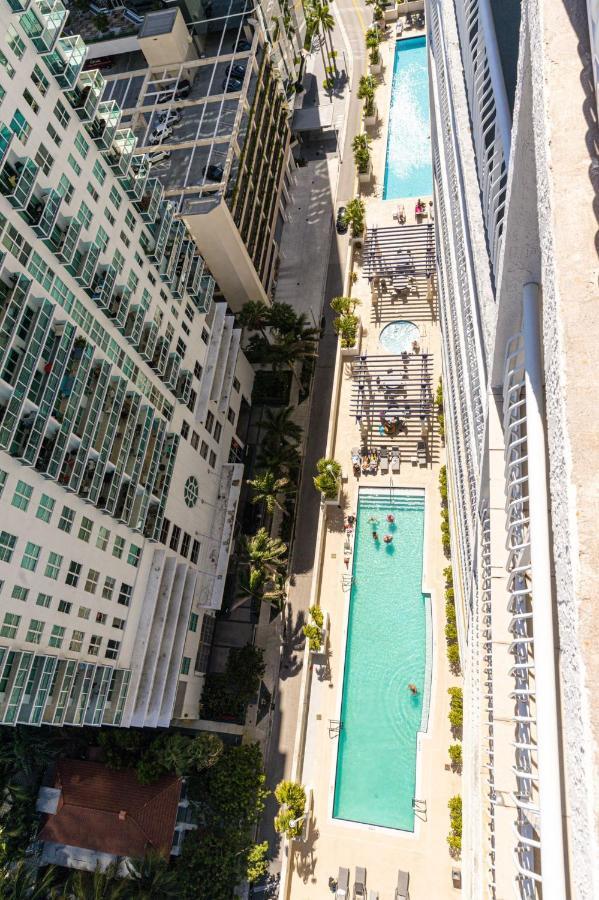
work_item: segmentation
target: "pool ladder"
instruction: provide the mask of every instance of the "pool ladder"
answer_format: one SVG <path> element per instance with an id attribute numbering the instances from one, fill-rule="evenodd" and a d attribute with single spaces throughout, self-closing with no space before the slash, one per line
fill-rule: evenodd
<path id="1" fill-rule="evenodd" d="M 341 720 L 337 720 L 329 719 L 329 738 L 333 738 L 338 737 L 341 731 L 343 726 Z"/>
<path id="2" fill-rule="evenodd" d="M 352 575 L 348 574 L 342 574 L 342 589 L 345 591 L 350 590 L 354 580 Z"/>

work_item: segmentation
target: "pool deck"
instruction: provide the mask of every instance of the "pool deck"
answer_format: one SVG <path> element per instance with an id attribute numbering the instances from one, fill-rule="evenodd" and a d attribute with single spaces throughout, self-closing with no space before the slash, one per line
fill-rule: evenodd
<path id="1" fill-rule="evenodd" d="M 445 619 L 442 570 L 449 563 L 441 550 L 438 473 L 446 455 L 435 427 L 433 461 L 424 468 L 412 464 L 410 458 L 402 457 L 399 475 L 352 475 L 351 448 L 361 444 L 360 432 L 350 411 L 351 385 L 350 363 L 338 356 L 338 393 L 334 393 L 328 446 L 343 468 L 341 507 L 329 506 L 322 519 L 321 566 L 315 563 L 315 596 L 331 618 L 327 657 L 321 664 L 315 657 L 305 693 L 306 726 L 303 752 L 301 734 L 296 743 L 295 774 L 314 795 L 304 843 L 296 840 L 286 847 L 288 877 L 282 877 L 281 900 L 318 900 L 332 896 L 328 883 L 341 866 L 350 867 L 352 887 L 355 865 L 367 867 L 367 890 L 378 892 L 379 900 L 393 900 L 398 868 L 409 872 L 411 900 L 440 899 L 459 895 L 452 886 L 451 869 L 458 864 L 449 855 L 446 838 L 449 829 L 448 798 L 460 792 L 460 776 L 448 770 L 448 745 L 454 741 L 449 728 L 447 687 L 461 682 L 450 674 L 446 659 L 444 631 Z M 433 632 L 432 684 L 428 734 L 421 735 L 417 766 L 417 798 L 425 802 L 426 812 L 417 815 L 414 834 L 332 820 L 332 809 L 338 740 L 329 736 L 329 721 L 339 718 L 349 593 L 344 587 L 344 516 L 356 512 L 358 488 L 390 486 L 425 489 L 426 496 L 423 589 L 431 593 Z M 361 192 L 367 205 L 367 227 L 396 225 L 394 217 L 399 201 L 382 201 L 387 132 L 382 122 L 379 128 L 369 130 L 373 137 L 374 181 Z M 350 291 L 362 301 L 357 310 L 364 328 L 361 353 L 384 355 L 377 338 L 382 326 L 371 303 L 371 288 L 361 271 L 359 252 L 355 253 L 352 265 L 357 278 Z M 413 320 L 421 329 L 421 347 L 434 355 L 434 387 L 442 369 L 439 326 L 433 314 L 426 316 L 426 309 L 409 299 L 397 303 L 397 318 Z M 391 37 L 381 45 L 384 67 L 376 97 L 379 110 L 388 110 L 395 40 Z M 408 224 L 414 224 L 414 203 L 404 200 Z M 391 22 L 389 33 L 394 36 L 395 26 Z M 419 32 L 409 31 L 406 36 L 414 36 Z"/>

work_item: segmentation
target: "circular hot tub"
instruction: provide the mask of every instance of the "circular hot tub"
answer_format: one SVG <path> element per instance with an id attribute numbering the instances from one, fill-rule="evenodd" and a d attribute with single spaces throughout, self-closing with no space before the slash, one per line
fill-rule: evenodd
<path id="1" fill-rule="evenodd" d="M 393 353 L 400 354 L 405 351 L 412 352 L 412 345 L 414 341 L 419 341 L 420 335 L 419 329 L 413 322 L 406 320 L 397 320 L 384 327 L 379 336 L 379 341 L 382 348 L 388 352 Z"/>

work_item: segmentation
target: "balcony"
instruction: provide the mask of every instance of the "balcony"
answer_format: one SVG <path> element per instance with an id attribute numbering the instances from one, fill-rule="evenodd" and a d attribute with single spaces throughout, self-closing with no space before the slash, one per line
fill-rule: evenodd
<path id="1" fill-rule="evenodd" d="M 187 284 L 185 288 L 191 299 L 195 299 L 197 295 L 201 290 L 201 281 L 205 265 L 203 258 L 198 253 L 193 259 L 188 278 Z"/>
<path id="2" fill-rule="evenodd" d="M 140 200 L 143 195 L 146 186 L 150 171 L 150 166 L 147 157 L 139 157 L 135 156 L 129 174 L 121 180 L 121 182 L 129 198 L 135 202 Z"/>
<path id="3" fill-rule="evenodd" d="M 0 123 L 0 165 L 2 165 L 6 158 L 12 141 L 14 137 L 14 134 L 4 123 Z"/>
<path id="4" fill-rule="evenodd" d="M 136 204 L 139 211 L 144 222 L 151 224 L 156 220 L 163 197 L 163 188 L 161 182 L 157 179 L 150 179 L 147 183 L 145 192 L 140 201 Z"/>
<path id="5" fill-rule="evenodd" d="M 32 159 L 27 158 L 23 161 L 15 162 L 14 166 L 6 162 L 0 173 L 0 191 L 8 200 L 15 209 L 21 211 L 27 206 L 30 200 L 38 173 L 39 167 Z"/>
<path id="6" fill-rule="evenodd" d="M 85 249 L 76 252 L 72 264 L 66 268 L 72 274 L 79 285 L 85 288 L 89 288 L 92 283 L 96 271 L 101 250 L 97 244 L 91 243 Z"/>
<path id="7" fill-rule="evenodd" d="M 96 114 L 103 95 L 106 83 L 104 78 L 99 70 L 81 72 L 77 86 L 66 94 L 68 100 L 82 122 L 92 121 Z"/>
<path id="8" fill-rule="evenodd" d="M 145 324 L 143 331 L 139 347 L 139 352 L 143 359 L 149 362 L 152 360 L 158 336 L 158 327 L 155 322 L 151 322 Z"/>
<path id="9" fill-rule="evenodd" d="M 179 376 L 175 393 L 178 400 L 179 400 L 186 405 L 189 399 L 192 385 L 193 373 L 188 370 L 183 370 Z"/>
<path id="10" fill-rule="evenodd" d="M 163 378 L 165 385 L 174 391 L 175 391 L 177 387 L 182 361 L 180 354 L 176 352 L 172 352 L 169 354 Z"/>
<path id="11" fill-rule="evenodd" d="M 175 269 L 181 252 L 186 231 L 184 223 L 180 220 L 176 220 L 171 227 L 162 262 L 160 266 L 159 274 L 163 282 L 170 284 L 173 278 Z"/>
<path id="12" fill-rule="evenodd" d="M 46 0 L 33 0 L 28 10 L 20 18 L 20 24 L 24 31 L 31 40 L 35 48 L 41 53 L 46 53 L 53 50 L 62 32 L 68 13 L 62 2 L 55 0 L 50 1 Z"/>
<path id="13" fill-rule="evenodd" d="M 59 38 L 55 48 L 52 52 L 43 56 L 44 63 L 50 72 L 56 79 L 59 86 L 63 89 L 68 90 L 74 88 L 79 77 L 86 55 L 86 45 L 79 35 Z"/>
<path id="14" fill-rule="evenodd" d="M 177 262 L 171 287 L 172 295 L 179 299 L 182 298 L 192 265 L 196 246 L 194 242 L 190 240 L 184 240 L 182 251 Z"/>
<path id="15" fill-rule="evenodd" d="M 56 224 L 49 237 L 45 239 L 46 246 L 48 246 L 60 262 L 67 265 L 72 262 L 82 229 L 82 224 L 77 218 L 73 217 L 64 224 Z"/>
<path id="16" fill-rule="evenodd" d="M 198 292 L 193 297 L 195 305 L 199 312 L 208 313 L 211 307 L 215 283 L 211 275 L 204 274 L 201 279 L 200 288 Z"/>
<path id="17" fill-rule="evenodd" d="M 130 128 L 118 130 L 115 135 L 111 148 L 106 151 L 105 158 L 109 166 L 117 176 L 125 176 L 128 172 L 135 147 L 137 143 L 137 139 Z"/>
<path id="18" fill-rule="evenodd" d="M 149 362 L 149 365 L 160 375 L 164 372 L 170 347 L 170 341 L 164 336 L 160 336 L 157 341 L 152 358 Z"/>
<path id="19" fill-rule="evenodd" d="M 97 147 L 101 150 L 109 150 L 111 146 L 120 122 L 121 116 L 121 111 L 118 105 L 115 101 L 107 101 L 99 104 L 97 113 L 93 119 L 86 124 L 87 131 Z"/>
<path id="20" fill-rule="evenodd" d="M 147 254 L 150 261 L 159 264 L 161 261 L 168 238 L 174 215 L 174 207 L 172 203 L 166 202 L 163 208 L 161 217 L 156 224 L 154 228 L 155 244 L 153 249 Z"/>
<path id="21" fill-rule="evenodd" d="M 44 195 L 41 201 L 34 197 L 25 211 L 26 217 L 36 235 L 43 239 L 47 239 L 51 235 L 54 228 L 63 198 L 61 194 L 53 188 Z"/>

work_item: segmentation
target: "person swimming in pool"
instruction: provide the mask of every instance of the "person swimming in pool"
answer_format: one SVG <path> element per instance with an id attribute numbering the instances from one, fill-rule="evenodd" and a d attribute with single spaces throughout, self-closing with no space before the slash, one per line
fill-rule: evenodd
<path id="1" fill-rule="evenodd" d="M 390 512 L 387 516 L 387 520 L 389 523 L 393 523 L 395 522 L 395 518 L 393 514 L 391 513 Z"/>
<path id="2" fill-rule="evenodd" d="M 375 542 L 378 542 L 379 538 L 378 533 L 376 530 L 373 530 L 372 535 Z"/>
<path id="3" fill-rule="evenodd" d="M 408 686 L 408 688 L 413 695 L 417 695 L 418 694 L 418 690 L 415 684 L 411 683 Z"/>
<path id="4" fill-rule="evenodd" d="M 392 535 L 388 534 L 386 534 L 383 539 L 386 544 L 390 544 L 393 540 L 393 539 Z"/>

